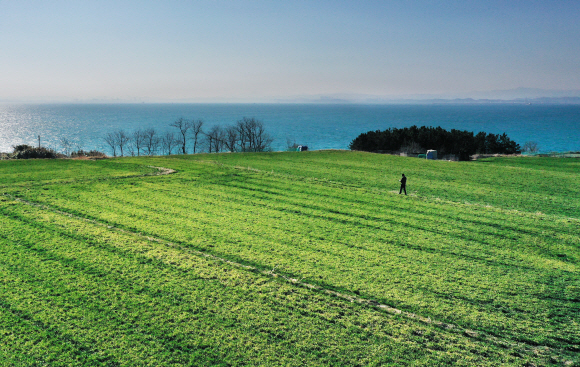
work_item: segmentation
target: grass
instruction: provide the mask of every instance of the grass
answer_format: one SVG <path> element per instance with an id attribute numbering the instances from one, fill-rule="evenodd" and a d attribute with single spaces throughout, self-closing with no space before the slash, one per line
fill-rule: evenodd
<path id="1" fill-rule="evenodd" d="M 580 349 L 580 180 L 578 159 L 538 158 L 495 158 L 474 162 L 439 162 L 355 152 L 319 152 L 248 154 L 223 154 L 82 161 L 0 162 L 0 342 L 0 358 L 9 364 L 92 365 L 450 365 L 548 365 L 552 363 L 577 363 Z M 398 196 L 398 180 L 402 172 L 408 177 L 408 196 Z M 176 169 L 171 175 L 154 175 L 154 166 Z"/>

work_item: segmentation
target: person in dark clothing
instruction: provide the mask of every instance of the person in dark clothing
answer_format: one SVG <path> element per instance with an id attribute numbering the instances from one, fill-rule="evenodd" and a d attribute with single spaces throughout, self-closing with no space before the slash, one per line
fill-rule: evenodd
<path id="1" fill-rule="evenodd" d="M 406 190 L 406 182 L 407 178 L 406 178 L 405 174 L 402 174 L 402 178 L 400 180 L 401 183 L 400 190 L 399 194 L 404 191 L 405 195 L 407 195 Z"/>

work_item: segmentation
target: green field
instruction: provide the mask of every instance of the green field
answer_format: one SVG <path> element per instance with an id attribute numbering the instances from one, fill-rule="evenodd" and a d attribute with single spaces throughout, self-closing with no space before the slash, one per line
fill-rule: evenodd
<path id="1" fill-rule="evenodd" d="M 580 365 L 580 158 L 496 158 L 470 162 L 448 162 L 344 151 L 309 152 L 225 154 L 107 159 L 98 161 L 46 160 L 0 161 L 0 365 L 95 365 L 118 366 L 149 365 L 329 365 L 336 366 L 401 365 L 526 366 Z M 398 181 L 405 172 L 409 196 L 398 195 Z M 173 174 L 155 167 L 174 169 Z"/>

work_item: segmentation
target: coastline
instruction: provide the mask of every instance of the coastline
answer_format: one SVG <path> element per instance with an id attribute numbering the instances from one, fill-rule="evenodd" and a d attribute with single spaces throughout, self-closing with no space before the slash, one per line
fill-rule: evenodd
<path id="1" fill-rule="evenodd" d="M 453 105 L 444 104 L 402 105 L 305 104 L 66 104 L 53 105 L 34 105 L 0 106 L 0 151 L 11 152 L 11 146 L 18 144 L 36 145 L 39 134 L 42 145 L 59 151 L 62 137 L 85 150 L 108 151 L 103 138 L 106 134 L 121 129 L 129 133 L 138 129 L 155 129 L 159 134 L 177 131 L 169 125 L 178 118 L 204 120 L 204 129 L 210 130 L 215 125 L 228 126 L 245 117 L 253 117 L 264 122 L 265 130 L 274 138 L 273 151 L 285 151 L 287 139 L 308 147 L 312 150 L 331 149 L 346 149 L 349 143 L 360 134 L 370 131 L 415 126 L 438 126 L 447 130 L 453 129 L 500 134 L 504 133 L 521 145 L 530 141 L 538 142 L 539 153 L 580 151 L 580 105 L 559 105 L 475 104 Z"/>

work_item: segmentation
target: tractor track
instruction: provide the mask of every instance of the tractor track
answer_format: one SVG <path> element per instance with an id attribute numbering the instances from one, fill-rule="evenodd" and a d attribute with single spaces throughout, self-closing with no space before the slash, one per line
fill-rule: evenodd
<path id="1" fill-rule="evenodd" d="M 318 292 L 354 303 L 371 307 L 389 314 L 396 315 L 425 324 L 437 327 L 447 332 L 458 334 L 480 341 L 490 343 L 503 348 L 509 348 L 521 353 L 551 357 L 553 361 L 556 357 L 552 354 L 561 354 L 566 350 L 548 346 L 536 345 L 509 339 L 505 339 L 479 331 L 463 328 L 457 325 L 436 320 L 430 317 L 408 312 L 374 300 L 332 290 L 319 285 L 313 284 L 275 272 L 277 265 L 270 270 L 262 270 L 257 267 L 230 260 L 216 255 L 172 242 L 161 238 L 132 231 L 101 221 L 80 216 L 43 204 L 34 202 L 6 193 L 1 194 L 14 201 L 75 219 L 80 220 L 115 231 L 133 236 L 170 247 L 186 253 L 208 259 L 240 269 L 271 278 L 282 280 L 292 285 Z M 178 171 L 169 168 L 150 166 L 149 167 L 158 169 L 158 172 L 141 175 L 137 177 L 146 177 L 172 174 Z M 561 362 L 568 362 L 562 359 Z"/>

